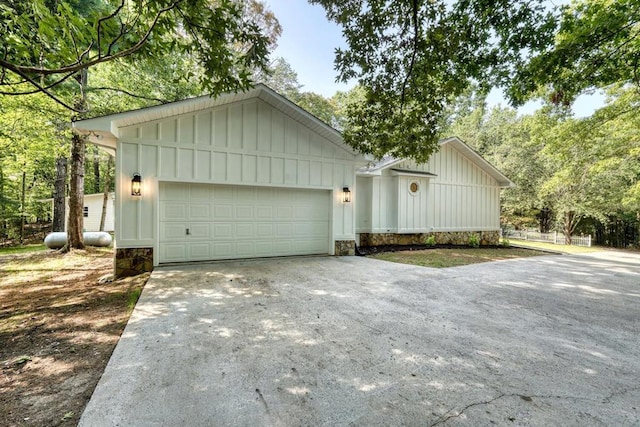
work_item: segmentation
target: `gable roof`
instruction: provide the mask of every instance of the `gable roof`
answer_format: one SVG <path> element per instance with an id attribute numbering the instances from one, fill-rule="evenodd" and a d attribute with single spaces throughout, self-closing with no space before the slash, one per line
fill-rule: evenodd
<path id="1" fill-rule="evenodd" d="M 511 187 L 515 185 L 511 181 L 478 153 L 466 144 L 458 137 L 451 137 L 438 141 L 441 147 L 448 144 L 454 147 L 482 170 L 495 179 L 501 187 Z M 366 166 L 358 169 L 357 174 L 361 176 L 373 176 L 380 175 L 383 170 L 390 168 L 408 159 L 404 158 L 395 158 L 390 156 L 386 156 L 378 161 L 372 161 Z"/>
<path id="2" fill-rule="evenodd" d="M 127 111 L 99 117 L 75 121 L 72 125 L 74 131 L 89 136 L 90 142 L 114 154 L 119 128 L 145 123 L 183 114 L 187 114 L 214 107 L 229 104 L 254 98 L 260 99 L 307 127 L 341 148 L 353 154 L 359 154 L 343 142 L 342 134 L 331 126 L 265 85 L 261 83 L 244 92 L 226 93 L 216 97 L 212 97 L 207 95 L 140 109 Z"/>

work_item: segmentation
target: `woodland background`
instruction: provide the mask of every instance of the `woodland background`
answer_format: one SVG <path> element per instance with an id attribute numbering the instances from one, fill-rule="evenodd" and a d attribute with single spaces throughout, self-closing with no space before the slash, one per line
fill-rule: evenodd
<path id="1" fill-rule="evenodd" d="M 45 232 L 63 229 L 60 209 L 53 215 L 44 199 L 55 197 L 59 204 L 70 191 L 74 165 L 78 166 L 70 124 L 74 118 L 99 116 L 247 86 L 260 81 L 343 132 L 347 143 L 376 157 L 385 154 L 409 156 L 425 160 L 437 147 L 437 139 L 455 135 L 461 138 L 514 182 L 516 186 L 503 190 L 501 223 L 504 229 L 534 229 L 572 234 L 592 234 L 597 244 L 619 247 L 637 247 L 640 243 L 640 99 L 638 65 L 640 61 L 640 7 L 633 1 L 582 0 L 552 8 L 546 1 L 518 2 L 457 1 L 449 8 L 445 2 L 367 2 L 369 9 L 355 9 L 351 1 L 312 1 L 324 5 L 329 17 L 343 26 L 349 49 L 336 55 L 336 69 L 341 80 L 356 78 L 360 83 L 349 92 L 338 92 L 329 98 L 304 90 L 286 59 L 269 57 L 281 31 L 276 18 L 261 1 L 219 3 L 203 0 L 162 22 L 133 31 L 138 23 L 151 19 L 129 2 L 161 15 L 165 9 L 179 12 L 186 3 L 179 1 L 38 1 L 6 2 L 0 7 L 3 49 L 0 95 L 0 246 L 42 239 Z M 75 174 L 82 175 L 84 194 L 113 191 L 113 158 L 91 145 L 81 144 L 82 162 Z M 118 17 L 119 7 L 130 7 L 127 17 L 119 17 L 109 47 L 135 45 L 148 28 L 162 40 L 145 41 L 149 47 L 122 56 L 99 53 L 92 57 L 108 59 L 84 63 L 108 32 L 99 26 L 100 19 Z M 607 102 L 590 117 L 574 118 L 570 107 L 578 95 L 598 90 L 606 92 Z M 80 65 L 64 77 L 44 73 L 47 55 Z M 491 87 L 504 87 L 512 106 L 487 107 L 486 96 Z M 530 99 L 542 100 L 542 106 L 532 114 L 519 114 L 517 107 Z M 203 30 L 198 19 L 231 29 L 215 36 Z M 212 21 L 216 16 L 199 16 L 204 5 L 213 14 L 227 7 L 228 21 Z M 60 44 L 82 44 L 86 32 L 88 49 L 74 49 Z M 62 21 L 68 27 L 56 30 Z"/>

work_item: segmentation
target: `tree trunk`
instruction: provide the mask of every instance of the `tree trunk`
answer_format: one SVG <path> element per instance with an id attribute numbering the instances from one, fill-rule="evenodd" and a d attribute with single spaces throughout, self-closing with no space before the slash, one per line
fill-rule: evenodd
<path id="1" fill-rule="evenodd" d="M 84 249 L 83 234 L 83 213 L 84 191 L 84 183 L 85 137 L 80 135 L 75 134 L 72 136 L 71 159 L 71 173 L 69 199 L 69 211 L 67 227 L 67 243 L 63 251 L 74 249 Z"/>
<path id="2" fill-rule="evenodd" d="M 110 171 L 112 164 L 112 158 L 109 154 L 107 162 L 107 165 L 104 177 L 104 184 L 103 203 L 101 216 L 100 227 L 99 231 L 104 231 L 107 210 L 109 197 L 110 175 Z"/>
<path id="3" fill-rule="evenodd" d="M 72 249 L 84 249 L 83 232 L 84 179 L 86 141 L 86 137 L 73 133 L 71 140 L 71 170 L 69 196 L 69 211 L 67 227 L 67 243 L 60 251 L 66 252 Z M 85 67 L 74 77 L 78 83 L 80 92 L 80 97 L 75 106 L 80 110 L 85 110 L 86 103 L 87 69 Z"/>
<path id="4" fill-rule="evenodd" d="M 541 233 L 549 233 L 551 228 L 552 218 L 553 220 L 552 210 L 547 207 L 543 207 L 538 214 L 539 225 L 539 229 Z"/>
<path id="5" fill-rule="evenodd" d="M 93 146 L 93 164 L 94 184 L 92 193 L 100 193 L 100 182 L 101 184 L 100 175 L 100 155 L 98 147 Z"/>
<path id="6" fill-rule="evenodd" d="M 25 207 L 26 185 L 26 172 L 23 171 L 22 178 L 22 187 L 20 217 L 20 242 L 21 246 L 24 242 L 25 222 Z"/>
<path id="7" fill-rule="evenodd" d="M 56 160 L 56 176 L 54 190 L 54 205 L 53 212 L 52 231 L 56 232 L 60 232 L 64 231 L 65 211 L 66 207 L 65 198 L 65 190 L 67 178 L 67 157 L 58 157 Z"/>
<path id="8" fill-rule="evenodd" d="M 575 228 L 576 224 L 576 217 L 574 211 L 567 211 L 564 215 L 563 228 L 563 232 L 565 239 L 565 245 L 572 245 L 572 234 Z"/>

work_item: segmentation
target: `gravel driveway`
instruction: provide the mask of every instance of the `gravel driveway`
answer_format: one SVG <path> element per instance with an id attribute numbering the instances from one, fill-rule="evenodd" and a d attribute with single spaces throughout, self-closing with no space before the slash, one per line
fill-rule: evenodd
<path id="1" fill-rule="evenodd" d="M 615 251 L 576 256 L 545 256 L 437 270 L 356 257 L 309 257 L 159 267 L 153 274 L 79 424 L 83 426 L 167 426 L 417 425 L 422 426 L 447 425 L 640 425 L 640 256 Z"/>

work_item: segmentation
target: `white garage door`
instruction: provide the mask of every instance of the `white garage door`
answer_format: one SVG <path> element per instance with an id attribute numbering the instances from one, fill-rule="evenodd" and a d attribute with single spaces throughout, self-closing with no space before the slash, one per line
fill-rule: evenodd
<path id="1" fill-rule="evenodd" d="M 329 192 L 321 190 L 283 189 L 278 188 L 174 183 L 160 183 L 160 228 L 159 259 L 160 263 L 206 260 L 316 254 L 327 254 L 329 250 L 330 199 Z"/>

